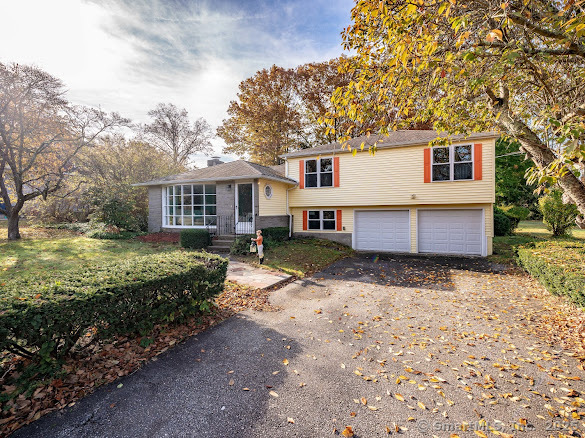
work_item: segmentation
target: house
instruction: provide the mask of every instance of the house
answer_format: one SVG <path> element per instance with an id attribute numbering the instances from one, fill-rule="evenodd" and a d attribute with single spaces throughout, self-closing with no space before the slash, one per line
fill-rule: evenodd
<path id="1" fill-rule="evenodd" d="M 149 188 L 149 230 L 154 231 L 198 227 L 206 227 L 217 234 L 250 233 L 257 229 L 275 226 L 290 226 L 295 236 L 311 236 L 333 240 L 351 246 L 357 250 L 398 252 L 478 255 L 485 256 L 492 253 L 493 222 L 493 206 L 495 199 L 495 141 L 499 135 L 492 133 L 478 133 L 465 137 L 452 135 L 450 146 L 428 147 L 428 143 L 439 135 L 434 131 L 413 130 L 393 132 L 383 137 L 361 137 L 350 140 L 349 147 L 359 149 L 362 142 L 371 143 L 377 141 L 376 153 L 358 152 L 355 156 L 338 142 L 284 154 L 285 165 L 267 167 L 241 160 L 219 164 L 212 159 L 209 167 L 141 184 Z"/>

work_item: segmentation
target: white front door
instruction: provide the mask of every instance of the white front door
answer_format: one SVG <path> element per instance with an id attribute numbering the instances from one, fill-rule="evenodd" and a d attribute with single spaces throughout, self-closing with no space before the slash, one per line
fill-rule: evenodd
<path id="1" fill-rule="evenodd" d="M 254 227 L 254 209 L 253 183 L 236 183 L 235 204 L 235 214 L 236 234 L 252 234 L 255 232 Z"/>
<path id="2" fill-rule="evenodd" d="M 482 255 L 484 222 L 482 209 L 433 209 L 431 210 L 418 210 L 418 251 L 422 253 L 442 253 L 449 254 Z"/>
<path id="3" fill-rule="evenodd" d="M 366 251 L 405 252 L 410 252 L 410 215 L 408 210 L 373 210 L 371 211 L 357 211 L 355 214 L 355 249 Z"/>

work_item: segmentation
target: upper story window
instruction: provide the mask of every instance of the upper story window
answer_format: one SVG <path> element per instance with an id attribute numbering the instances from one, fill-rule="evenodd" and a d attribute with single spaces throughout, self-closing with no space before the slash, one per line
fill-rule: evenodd
<path id="1" fill-rule="evenodd" d="M 473 149 L 472 145 L 453 145 L 446 147 L 436 147 L 432 149 L 432 181 L 473 180 Z"/>
<path id="2" fill-rule="evenodd" d="M 333 173 L 333 158 L 321 158 L 319 159 L 310 159 L 305 161 L 305 187 L 333 187 L 334 182 Z"/>

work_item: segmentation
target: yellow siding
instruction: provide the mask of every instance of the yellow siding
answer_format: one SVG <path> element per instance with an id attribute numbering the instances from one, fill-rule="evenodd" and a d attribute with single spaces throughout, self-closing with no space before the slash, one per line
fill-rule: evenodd
<path id="1" fill-rule="evenodd" d="M 294 216 L 293 221 L 293 233 L 305 233 L 309 232 L 326 233 L 353 233 L 353 220 L 354 222 L 353 213 L 354 208 L 340 207 L 327 207 L 325 208 L 310 208 L 316 210 L 342 210 L 342 226 L 346 229 L 339 232 L 335 230 L 306 231 L 303 231 L 303 210 L 307 210 L 302 208 L 291 208 L 291 214 Z"/>
<path id="2" fill-rule="evenodd" d="M 483 208 L 485 217 L 485 232 L 487 243 L 487 255 L 492 255 L 493 221 L 493 215 L 492 204 L 461 203 L 455 204 L 433 204 L 406 206 L 402 205 L 370 206 L 364 206 L 358 205 L 349 207 L 345 206 L 309 207 L 295 207 L 291 208 L 291 213 L 294 217 L 293 222 L 293 233 L 337 233 L 337 231 L 327 231 L 323 230 L 317 231 L 303 230 L 303 210 L 314 209 L 342 210 L 342 225 L 345 229 L 338 233 L 353 233 L 354 229 L 354 210 L 405 209 L 410 209 L 411 241 L 411 252 L 414 253 L 418 252 L 417 245 L 417 209 L 459 208 L 463 209 L 468 208 L 476 209 Z"/>
<path id="3" fill-rule="evenodd" d="M 427 145 L 401 147 L 378 150 L 374 156 L 366 152 L 359 152 L 355 157 L 348 153 L 339 153 L 340 165 L 340 187 L 330 188 L 320 188 L 294 189 L 289 192 L 289 207 L 365 206 L 378 205 L 394 205 L 394 206 L 478 203 L 493 203 L 495 199 L 495 180 L 494 176 L 495 156 L 495 139 L 484 139 L 474 141 L 482 143 L 482 181 L 456 181 L 424 183 L 424 150 Z M 299 177 L 299 160 L 313 157 L 299 158 L 288 158 L 288 177 L 298 181 Z M 468 144 L 472 142 L 459 142 L 454 144 Z"/>
<path id="4" fill-rule="evenodd" d="M 284 183 L 260 179 L 259 182 L 259 198 L 258 203 L 260 216 L 275 216 L 287 214 L 286 196 L 286 190 L 291 186 Z M 266 185 L 270 185 L 272 188 L 272 196 L 270 199 L 266 198 L 264 191 Z"/>

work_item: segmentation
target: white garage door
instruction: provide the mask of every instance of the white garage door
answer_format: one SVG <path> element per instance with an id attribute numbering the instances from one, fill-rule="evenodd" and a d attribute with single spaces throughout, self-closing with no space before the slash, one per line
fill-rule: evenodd
<path id="1" fill-rule="evenodd" d="M 418 251 L 422 253 L 441 253 L 475 255 L 482 255 L 483 225 L 483 217 L 482 210 L 466 210 L 462 209 L 448 210 L 418 210 Z"/>
<path id="2" fill-rule="evenodd" d="M 403 252 L 410 252 L 410 222 L 408 210 L 394 211 L 387 211 L 358 211 L 355 215 L 355 246 L 357 250 L 374 251 Z"/>

